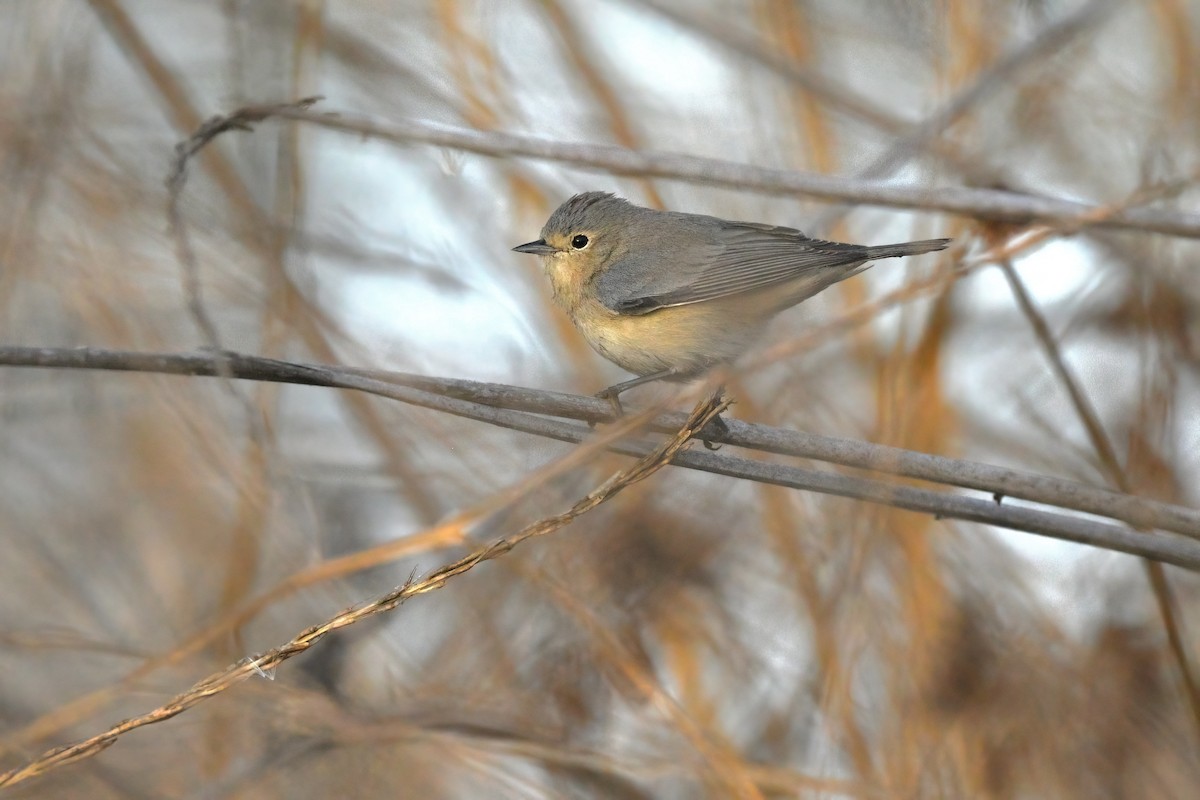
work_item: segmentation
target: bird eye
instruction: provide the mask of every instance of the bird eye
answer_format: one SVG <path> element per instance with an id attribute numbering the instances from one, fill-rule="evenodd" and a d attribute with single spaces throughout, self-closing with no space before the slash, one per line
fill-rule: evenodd
<path id="1" fill-rule="evenodd" d="M 571 244 L 574 249 L 583 249 L 588 245 L 589 241 L 588 236 L 581 234 L 572 237 Z"/>

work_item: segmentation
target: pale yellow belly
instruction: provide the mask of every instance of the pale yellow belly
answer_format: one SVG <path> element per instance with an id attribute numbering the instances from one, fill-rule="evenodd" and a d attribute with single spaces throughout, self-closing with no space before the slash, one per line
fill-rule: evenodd
<path id="1" fill-rule="evenodd" d="M 692 376 L 737 357 L 749 346 L 765 325 L 768 316 L 737 304 L 711 302 L 661 309 L 644 315 L 618 315 L 596 302 L 585 301 L 573 310 L 572 317 L 577 327 L 594 349 L 606 358 L 634 374 L 646 375 L 670 369 L 685 377 Z"/>

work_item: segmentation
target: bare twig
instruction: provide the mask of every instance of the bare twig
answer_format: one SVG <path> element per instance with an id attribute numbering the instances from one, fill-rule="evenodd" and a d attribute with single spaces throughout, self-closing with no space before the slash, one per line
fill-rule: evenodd
<path id="1" fill-rule="evenodd" d="M 285 579 L 234 609 L 227 610 L 209 624 L 178 642 L 166 653 L 145 659 L 116 682 L 81 695 L 0 738 L 0 753 L 25 747 L 99 712 L 103 707 L 159 669 L 183 662 L 229 634 L 242 629 L 265 610 L 304 589 L 409 557 L 464 544 L 471 528 L 482 520 L 509 508 L 555 479 L 586 464 L 613 442 L 645 428 L 650 414 L 642 412 L 629 415 L 589 437 L 582 445 L 523 476 L 516 482 L 425 530 L 321 562 L 291 574 Z M 679 423 L 669 432 L 676 433 L 686 422 L 686 415 L 679 414 Z"/>
<path id="2" fill-rule="evenodd" d="M 1101 466 L 1106 478 L 1122 491 L 1128 492 L 1130 487 L 1113 446 L 1101 423 L 1094 407 L 1071 371 L 1066 364 L 1050 329 L 1014 268 L 1010 260 L 1001 258 L 998 264 L 1021 311 L 1028 321 L 1056 376 L 1067 394 L 1099 457 Z"/>
<path id="3" fill-rule="evenodd" d="M 188 311 L 200 332 L 204 342 L 217 356 L 220 364 L 222 345 L 218 330 L 204 303 L 199 264 L 182 214 L 181 203 L 190 161 L 217 136 L 230 130 L 250 130 L 249 123 L 255 120 L 215 117 L 200 126 L 188 140 L 179 143 L 166 182 L 168 191 L 167 216 L 170 232 L 175 241 Z M 266 447 L 267 439 L 265 427 L 252 400 L 239 392 L 230 381 L 227 389 L 243 407 L 253 440 L 262 448 Z M 294 106 L 304 109 L 319 99 L 314 97 L 300 100 Z M 221 377 L 230 378 L 226 371 L 222 369 Z"/>
<path id="4" fill-rule="evenodd" d="M 689 468 L 766 483 L 860 499 L 938 516 L 984 523 L 1143 556 L 1190 569 L 1200 568 L 1200 543 L 1169 534 L 1153 535 L 1132 531 L 1124 527 L 1068 515 L 859 478 L 706 453 L 680 453 L 673 463 Z M 528 433 L 571 442 L 580 442 L 591 434 L 586 427 L 460 398 L 466 382 L 457 383 L 443 395 L 365 376 L 360 372 L 319 365 L 300 364 L 228 353 L 223 358 L 236 377 L 354 389 Z M 956 460 L 859 443 L 846 447 L 838 463 L 860 462 L 863 466 L 899 472 L 896 464 L 931 475 L 957 466 L 981 479 L 1003 478 L 1012 491 L 1031 487 L 1045 479 L 1063 493 L 1059 502 L 1051 490 L 1047 502 L 1061 506 L 1082 495 L 1125 513 L 1154 514 L 1182 523 L 1198 513 L 1190 509 L 1109 493 L 1110 498 L 1080 485 Z M 214 357 L 206 354 L 144 354 L 82 349 L 0 348 L 0 365 L 66 367 L 212 376 L 218 374 Z M 755 425 L 762 444 L 775 451 L 801 442 Z M 703 438 L 738 444 L 738 435 L 752 429 L 730 420 L 726 437 L 706 429 Z M 645 441 L 628 441 L 611 444 L 610 450 L 641 457 L 654 445 Z M 479 389 L 482 395 L 494 394 L 495 386 L 485 384 Z M 595 408 L 587 416 L 601 418 Z"/>
<path id="5" fill-rule="evenodd" d="M 995 92 L 1013 82 L 1020 72 L 1028 70 L 1051 55 L 1058 52 L 1073 39 L 1103 22 L 1122 0 L 1093 0 L 1045 28 L 1036 36 L 1005 54 L 975 77 L 973 81 L 920 123 L 898 136 L 885 152 L 858 174 L 859 179 L 878 179 L 888 176 L 915 157 L 931 149 L 936 153 L 947 145 L 940 137 L 967 113 Z M 973 182 L 995 183 L 1001 177 L 976 158 L 976 163 L 965 164 L 963 170 Z M 828 230 L 850 209 L 843 207 L 828 212 L 810 226 L 816 230 Z"/>
<path id="6" fill-rule="evenodd" d="M 727 419 L 725 430 L 704 431 L 706 440 L 780 455 L 800 457 L 1025 500 L 1122 521 L 1139 528 L 1158 528 L 1200 539 L 1200 511 L 1058 478 L 911 450 Z M 477 381 L 292 362 L 228 353 L 227 361 L 236 378 L 360 389 L 412 403 L 413 397 L 398 390 L 406 386 L 437 397 L 455 399 L 492 408 L 564 417 L 593 423 L 611 421 L 611 405 L 596 398 Z M 46 348 L 0 347 L 0 365 L 152 372 L 168 374 L 208 376 L 216 374 L 212 354 L 144 353 L 86 348 Z M 685 420 L 681 413 L 662 413 L 649 424 L 659 431 L 676 431 Z M 437 407 L 450 413 L 466 412 L 471 418 L 502 425 L 483 408 Z"/>
<path id="7" fill-rule="evenodd" d="M 1005 259 L 999 265 L 1020 308 L 1030 325 L 1057 377 L 1067 393 L 1097 455 L 1108 480 L 1120 491 L 1127 494 L 1132 491 L 1132 485 L 1111 441 L 1086 393 L 1068 366 L 1048 325 L 1010 261 Z M 1195 723 L 1200 730 L 1200 687 L 1190 661 L 1181 631 L 1182 622 L 1176 608 L 1173 594 L 1162 564 L 1143 558 L 1143 567 L 1167 636 L 1169 646 L 1181 677 Z"/>
<path id="8" fill-rule="evenodd" d="M 312 305 L 296 287 L 285 267 L 285 255 L 279 244 L 283 239 L 274 235 L 263 235 L 277 227 L 267 214 L 259 207 L 245 178 L 219 149 L 204 147 L 199 156 L 239 223 L 237 230 L 261 251 L 268 273 L 285 292 L 297 313 L 290 317 L 291 329 L 316 357 L 333 360 L 333 351 L 318 321 L 328 322 L 321 310 Z M 189 139 L 202 127 L 212 124 L 203 121 L 183 79 L 168 65 L 167 60 L 119 0 L 87 0 L 120 53 L 127 58 L 132 69 L 144 76 L 152 89 L 149 95 L 150 102 L 161 107 L 173 128 Z M 412 507 L 427 521 L 435 520 L 441 512 L 432 501 L 432 492 L 423 491 L 420 473 L 408 468 L 394 431 L 389 431 L 367 403 L 355 398 L 348 406 L 385 454 L 390 469 L 401 481 Z"/>
<path id="9" fill-rule="evenodd" d="M 713 397 L 698 404 L 677 434 L 648 450 L 631 466 L 614 474 L 563 513 L 537 521 L 513 535 L 485 545 L 417 580 L 412 580 L 366 605 L 349 609 L 300 633 L 289 641 L 264 653 L 243 660 L 202 680 L 167 703 L 147 713 L 125 720 L 94 736 L 47 752 L 33 761 L 0 775 L 0 787 L 10 786 L 42 775 L 56 768 L 94 756 L 116 743 L 119 737 L 133 730 L 167 720 L 255 675 L 271 676 L 280 664 L 309 649 L 328 634 L 371 617 L 394 609 L 410 598 L 437 590 L 482 563 L 500 557 L 528 539 L 554 532 L 614 496 L 627 486 L 648 478 L 680 454 L 692 437 L 729 405 L 728 401 Z"/>
<path id="10" fill-rule="evenodd" d="M 569 143 L 510 133 L 491 132 L 445 126 L 418 120 L 393 120 L 387 123 L 316 112 L 287 105 L 245 107 L 222 118 L 225 125 L 247 124 L 270 117 L 284 118 L 403 144 L 424 143 L 497 157 L 528 157 L 623 175 L 667 178 L 773 194 L 802 195 L 822 200 L 953 213 L 984 220 L 1015 223 L 1040 222 L 1139 230 L 1200 239 L 1200 215 L 1179 213 L 1165 209 L 1131 209 L 1092 218 L 1098 207 L 1069 200 L 1027 195 L 1003 190 L 954 186 L 933 188 L 897 186 L 883 182 L 761 167 L 718 159 L 600 145 Z"/>
<path id="11" fill-rule="evenodd" d="M 1014 222 L 1075 223 L 1095 211 L 1096 206 L 1069 200 L 1028 195 L 1004 190 L 955 186 L 931 188 L 897 186 L 891 183 L 770 168 L 718 159 L 650 151 L 636 151 L 604 145 L 568 143 L 521 135 L 447 127 L 413 119 L 380 123 L 286 108 L 278 116 L 344 131 L 404 143 L 426 143 L 494 156 L 537 158 L 624 175 L 667 178 L 774 194 L 801 195 L 819 199 L 888 207 L 947 212 L 990 221 Z M 1100 218 L 1088 223 L 1100 227 L 1147 231 L 1200 239 L 1200 215 L 1157 209 L 1138 208 Z"/>
<path id="12" fill-rule="evenodd" d="M 180 204 L 183 190 L 187 180 L 189 162 L 216 137 L 231 130 L 251 131 L 251 124 L 278 113 L 284 106 L 264 106 L 257 117 L 252 114 L 243 114 L 227 117 L 213 117 L 197 128 L 190 138 L 178 144 L 166 182 L 168 193 L 167 217 L 171 232 L 176 241 L 178 257 L 182 268 L 184 289 L 189 311 L 208 346 L 216 351 L 222 347 L 216 326 L 208 314 L 203 302 L 198 263 L 183 220 Z M 321 98 L 309 97 L 287 105 L 296 108 L 307 108 Z"/>
<path id="13" fill-rule="evenodd" d="M 1045 28 L 1035 37 L 1006 53 L 978 75 L 970 85 L 956 94 L 936 111 L 893 142 L 889 149 L 866 169 L 859 177 L 878 177 L 889 174 L 912 157 L 921 152 L 967 113 L 996 91 L 1011 84 L 1020 72 L 1029 68 L 1052 54 L 1060 52 L 1066 44 L 1079 35 L 1093 28 L 1106 18 L 1122 0 L 1093 0 Z"/>

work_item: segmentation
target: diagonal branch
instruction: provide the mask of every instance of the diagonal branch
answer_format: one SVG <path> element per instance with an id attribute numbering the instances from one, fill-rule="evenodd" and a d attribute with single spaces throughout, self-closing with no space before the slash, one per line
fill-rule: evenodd
<path id="1" fill-rule="evenodd" d="M 100 733 L 69 745 L 53 749 L 30 762 L 0 775 L 0 789 L 44 774 L 56 768 L 94 756 L 116 743 L 120 736 L 134 730 L 167 720 L 256 675 L 270 677 L 280 664 L 306 651 L 328 634 L 363 620 L 394 609 L 410 598 L 437 590 L 480 564 L 504 555 L 526 540 L 554 532 L 614 496 L 629 485 L 649 478 L 683 451 L 689 441 L 713 418 L 728 406 L 728 401 L 713 397 L 698 404 L 674 436 L 649 449 L 631 466 L 614 474 L 564 512 L 532 523 L 513 535 L 483 546 L 419 579 L 415 579 L 363 606 L 348 609 L 321 623 L 305 630 L 284 644 L 231 666 L 202 680 L 167 703 L 151 711 L 121 722 Z"/>
<path id="2" fill-rule="evenodd" d="M 1122 0 L 1092 0 L 1044 28 L 1037 36 L 1007 52 L 976 76 L 973 81 L 921 122 L 900 134 L 878 158 L 858 173 L 858 178 L 881 179 L 891 175 L 911 160 L 926 152 L 943 150 L 950 143 L 941 136 L 987 98 L 1006 86 L 1012 85 L 1023 71 L 1029 71 L 1066 47 L 1072 40 L 1097 27 L 1108 18 Z M 955 164 L 970 183 L 989 185 L 1007 183 L 998 172 L 978 157 L 972 161 L 960 153 L 960 163 Z M 829 230 L 851 209 L 845 207 L 832 209 L 810 226 L 819 231 Z"/>
<path id="3" fill-rule="evenodd" d="M 1002 259 L 998 263 L 1022 312 L 1029 323 L 1057 377 L 1067 393 L 1074 408 L 1086 431 L 1108 480 L 1122 492 L 1129 493 L 1132 488 L 1128 475 L 1121 464 L 1115 448 L 1087 394 L 1065 362 L 1060 349 L 1045 319 L 1037 307 L 1010 260 Z M 1171 587 L 1162 564 L 1153 560 L 1143 559 L 1143 567 L 1167 636 L 1169 647 L 1180 673 L 1194 721 L 1200 729 L 1200 683 L 1193 669 L 1181 630 L 1182 624 Z"/>
<path id="4" fill-rule="evenodd" d="M 979 74 L 971 84 L 954 96 L 933 114 L 896 139 L 887 151 L 861 173 L 862 177 L 880 177 L 889 175 L 915 155 L 926 149 L 967 113 L 996 91 L 1011 84 L 1020 72 L 1060 51 L 1076 37 L 1092 29 L 1106 19 L 1122 0 L 1092 0 L 1045 28 L 1035 37 L 1006 53 Z"/>

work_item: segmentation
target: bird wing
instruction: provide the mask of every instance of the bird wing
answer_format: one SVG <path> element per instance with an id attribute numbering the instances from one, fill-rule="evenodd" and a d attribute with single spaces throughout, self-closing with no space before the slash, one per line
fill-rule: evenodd
<path id="1" fill-rule="evenodd" d="M 707 224 L 697 227 L 686 248 L 668 250 L 661 245 L 640 248 L 638 253 L 626 255 L 603 272 L 597 282 L 597 293 L 605 306 L 618 313 L 636 315 L 662 308 L 703 302 L 764 289 L 783 283 L 793 284 L 788 294 L 794 303 L 858 272 L 868 257 L 867 247 L 811 239 L 797 229 L 703 218 Z"/>

